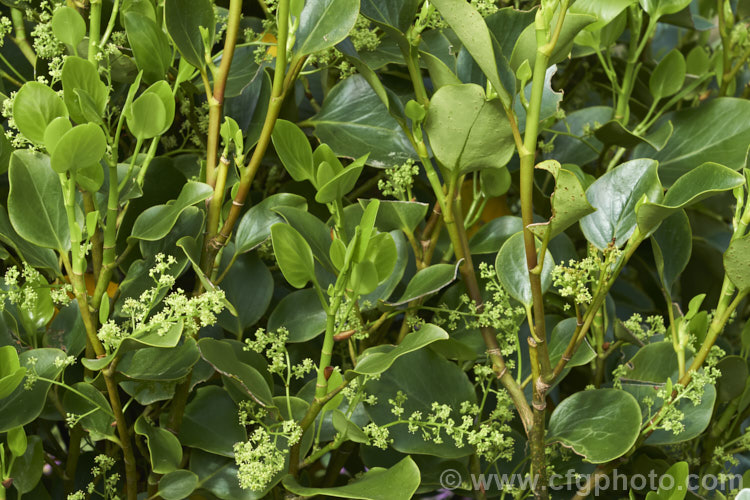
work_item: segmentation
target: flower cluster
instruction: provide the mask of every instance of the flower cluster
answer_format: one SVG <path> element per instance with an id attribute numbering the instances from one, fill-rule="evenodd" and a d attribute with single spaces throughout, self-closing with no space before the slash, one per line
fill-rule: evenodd
<path id="1" fill-rule="evenodd" d="M 26 17 L 32 19 L 36 17 L 37 23 L 31 33 L 33 40 L 34 50 L 38 57 L 45 59 L 51 59 L 64 53 L 65 51 L 65 45 L 59 40 L 54 35 L 51 22 L 54 10 L 57 6 L 48 0 L 44 0 L 40 3 L 38 11 L 27 11 Z"/>
<path id="2" fill-rule="evenodd" d="M 666 332 L 666 328 L 664 323 L 664 319 L 662 316 L 654 315 L 646 317 L 645 322 L 640 314 L 635 313 L 626 321 L 623 324 L 628 330 L 631 333 L 642 342 L 646 342 L 655 335 L 664 335 Z"/>
<path id="3" fill-rule="evenodd" d="M 504 356 L 508 356 L 516 352 L 518 329 L 525 315 L 524 307 L 512 304 L 510 296 L 499 281 L 494 266 L 483 263 L 479 264 L 480 277 L 485 280 L 485 289 L 491 293 L 491 297 L 479 306 L 465 294 L 461 296 L 458 308 L 451 309 L 444 305 L 439 313 L 433 318 L 433 322 L 450 330 L 455 330 L 458 326 L 458 321 L 462 320 L 465 328 L 477 328 L 492 327 L 497 333 L 501 351 Z M 440 315 L 442 311 L 447 311 L 447 317 Z"/>
<path id="4" fill-rule="evenodd" d="M 108 474 L 111 469 L 115 466 L 115 460 L 107 455 L 102 454 L 95 457 L 95 465 L 91 468 L 91 473 L 95 480 L 87 484 L 86 492 L 80 491 L 67 495 L 67 500 L 84 500 L 91 497 L 95 493 L 106 500 L 119 500 L 120 498 L 117 493 L 118 489 L 118 483 L 121 477 L 119 473 Z M 100 476 L 103 480 L 104 492 L 96 492 L 96 485 Z"/>
<path id="5" fill-rule="evenodd" d="M 128 298 L 123 301 L 122 314 L 130 318 L 129 328 L 110 319 L 102 325 L 97 334 L 100 340 L 109 351 L 115 350 L 125 338 L 136 332 L 155 330 L 158 335 L 164 335 L 175 325 L 181 324 L 185 333 L 191 335 L 203 327 L 213 325 L 217 320 L 217 316 L 225 307 L 225 296 L 223 291 L 219 290 L 208 291 L 198 296 L 188 297 L 183 289 L 178 288 L 168 295 L 163 295 L 174 286 L 175 277 L 168 272 L 170 267 L 177 262 L 174 257 L 158 254 L 155 258 L 156 265 L 149 271 L 149 276 L 155 281 L 155 286 L 144 291 L 138 299 Z M 160 303 L 162 307 L 157 312 L 153 312 Z"/>
<path id="6" fill-rule="evenodd" d="M 245 350 L 253 351 L 260 354 L 264 354 L 269 362 L 269 372 L 281 375 L 287 369 L 288 361 L 287 353 L 285 345 L 289 335 L 285 328 L 280 328 L 274 332 L 269 332 L 262 328 L 258 328 L 255 333 L 255 340 L 249 338 L 245 339 Z"/>
<path id="7" fill-rule="evenodd" d="M 263 491 L 284 468 L 286 457 L 290 447 L 298 443 L 302 436 L 302 428 L 293 420 L 274 421 L 272 425 L 266 425 L 269 415 L 269 411 L 253 402 L 249 401 L 240 404 L 239 416 L 241 425 L 254 425 L 255 428 L 246 442 L 239 442 L 234 444 L 235 461 L 239 468 L 238 477 L 241 488 L 256 491 Z M 280 441 L 282 437 L 284 442 Z"/>
<path id="8" fill-rule="evenodd" d="M 378 181 L 378 188 L 384 196 L 391 196 L 401 201 L 408 201 L 412 199 L 412 193 L 413 179 L 419 172 L 419 168 L 412 159 L 407 159 L 404 164 L 395 166 L 392 168 L 384 170 L 385 178 Z"/>

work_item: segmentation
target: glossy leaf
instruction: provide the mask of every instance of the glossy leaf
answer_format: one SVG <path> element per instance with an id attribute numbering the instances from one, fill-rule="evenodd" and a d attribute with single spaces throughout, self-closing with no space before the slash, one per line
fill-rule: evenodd
<path id="1" fill-rule="evenodd" d="M 134 430 L 136 434 L 145 437 L 150 456 L 151 468 L 155 474 L 166 474 L 174 471 L 178 469 L 182 460 L 182 448 L 179 441 L 175 435 L 165 429 L 151 425 L 142 415 L 135 422 Z"/>
<path id="2" fill-rule="evenodd" d="M 344 39 L 355 24 L 359 10 L 359 2 L 355 0 L 307 0 L 300 15 L 300 22 L 296 37 L 295 55 L 299 57 L 321 51 L 332 47 Z"/>
<path id="3" fill-rule="evenodd" d="M 212 3 L 208 0 L 166 0 L 164 4 L 164 17 L 167 30 L 175 45 L 184 59 L 197 68 L 202 68 L 206 66 L 204 44 L 201 28 L 207 30 L 207 44 L 209 48 L 213 45 L 216 23 Z"/>
<path id="4" fill-rule="evenodd" d="M 636 3 L 638 0 L 609 0 L 605 2 L 597 0 L 577 0 L 569 9 L 570 13 L 585 14 L 596 17 L 597 21 L 586 28 L 591 31 L 600 29 L 611 22 L 630 6 Z"/>
<path id="5" fill-rule="evenodd" d="M 183 469 L 179 469 L 166 474 L 159 480 L 158 494 L 164 500 L 182 500 L 189 497 L 192 492 L 199 486 L 199 478 L 195 473 Z"/>
<path id="6" fill-rule="evenodd" d="M 651 491 L 646 495 L 646 500 L 683 500 L 688 492 L 690 486 L 688 481 L 689 469 L 687 462 L 683 461 L 674 464 L 668 469 L 660 479 L 657 492 Z M 671 481 L 665 480 L 665 477 L 670 477 Z"/>
<path id="7" fill-rule="evenodd" d="M 140 140 L 144 140 L 152 138 L 158 135 L 163 128 L 167 118 L 166 110 L 161 99 L 155 93 L 145 93 L 133 102 L 126 115 L 128 127 L 135 137 Z"/>
<path id="8" fill-rule="evenodd" d="M 408 158 L 417 159 L 414 151 L 406 136 L 396 120 L 391 117 L 381 100 L 362 76 L 355 75 L 340 82 L 329 91 L 319 113 L 306 122 L 315 128 L 315 135 L 323 142 L 329 145 L 339 156 L 360 157 L 369 153 L 368 164 L 380 168 L 401 164 Z"/>
<path id="9" fill-rule="evenodd" d="M 306 210 L 307 206 L 305 198 L 291 193 L 279 193 L 270 196 L 252 207 L 243 215 L 238 224 L 235 233 L 235 253 L 239 254 L 252 250 L 265 241 L 270 237 L 270 227 L 284 220 L 272 210 L 277 207 L 287 206 Z"/>
<path id="10" fill-rule="evenodd" d="M 7 397 L 16 389 L 23 379 L 26 373 L 26 367 L 21 367 L 16 349 L 12 346 L 0 346 L 0 399 Z"/>
<path id="11" fill-rule="evenodd" d="M 501 101 L 503 106 L 508 110 L 511 106 L 511 93 L 515 91 L 515 78 L 509 86 L 507 77 L 510 72 L 506 58 L 510 55 L 497 53 L 499 46 L 491 34 L 482 16 L 477 12 L 473 6 L 462 0 L 437 0 L 432 2 L 439 12 L 461 41 L 476 63 L 487 77 Z M 498 67 L 498 61 L 502 63 Z"/>
<path id="12" fill-rule="evenodd" d="M 567 58 L 571 50 L 576 35 L 582 30 L 596 21 L 597 19 L 591 15 L 568 12 L 565 16 L 558 40 L 550 57 L 549 64 L 555 64 L 561 62 Z M 526 59 L 533 68 L 537 52 L 536 33 L 535 24 L 533 23 L 526 27 L 519 37 L 516 43 L 512 54 L 509 58 L 511 67 L 516 71 Z M 556 26 L 557 22 L 557 12 L 552 21 L 552 26 Z"/>
<path id="13" fill-rule="evenodd" d="M 655 18 L 661 17 L 665 15 L 677 13 L 689 5 L 692 0 L 639 0 L 641 6 L 649 15 Z"/>
<path id="14" fill-rule="evenodd" d="M 208 385 L 197 389 L 193 398 L 186 406 L 182 425 L 178 437 L 183 446 L 188 446 L 227 457 L 234 457 L 233 447 L 236 442 L 246 441 L 247 437 L 245 429 L 239 423 L 237 416 L 238 408 L 224 389 L 220 387 Z"/>
<path id="15" fill-rule="evenodd" d="M 540 163 L 535 167 L 550 172 L 555 179 L 555 190 L 551 196 L 551 207 L 552 215 L 548 222 L 529 225 L 530 230 L 542 239 L 546 237 L 550 239 L 559 234 L 585 216 L 595 211 L 586 198 L 585 190 L 576 174 L 560 166 L 558 162 L 551 160 Z"/>
<path id="16" fill-rule="evenodd" d="M 51 20 L 52 31 L 56 38 L 66 44 L 76 48 L 86 35 L 86 24 L 83 18 L 76 9 L 68 6 L 62 6 L 55 10 Z"/>
<path id="17" fill-rule="evenodd" d="M 163 79 L 171 61 L 171 51 L 167 36 L 152 19 L 134 10 L 123 13 L 122 20 L 138 69 L 143 70 L 143 80 L 147 83 L 153 83 Z"/>
<path id="18" fill-rule="evenodd" d="M 289 342 L 304 342 L 316 337 L 325 330 L 326 322 L 326 313 L 321 304 L 317 294 L 313 289 L 305 289 L 294 291 L 281 300 L 268 318 L 268 331 L 274 331 L 282 327 L 287 329 L 289 333 Z"/>
<path id="19" fill-rule="evenodd" d="M 312 149 L 309 140 L 302 130 L 293 123 L 285 120 L 279 119 L 275 124 L 272 135 L 274 147 L 288 173 L 296 181 L 303 181 L 305 180 L 314 181 L 315 177 L 315 169 L 313 163 Z"/>
<path id="20" fill-rule="evenodd" d="M 205 183 L 190 181 L 183 186 L 177 199 L 170 204 L 153 206 L 142 212 L 135 221 L 132 230 L 132 238 L 149 241 L 156 241 L 166 236 L 175 224 L 181 213 L 189 207 L 207 199 L 213 194 L 213 189 Z"/>
<path id="21" fill-rule="evenodd" d="M 101 79 L 97 67 L 91 62 L 80 57 L 70 56 L 65 59 L 62 70 L 63 97 L 66 106 L 70 113 L 70 117 L 76 122 L 80 124 L 91 121 L 100 122 L 103 117 L 108 98 L 108 90 L 106 85 Z M 90 113 L 86 112 L 90 108 Z M 82 99 L 83 95 L 87 96 Z"/>
<path id="22" fill-rule="evenodd" d="M 745 290 L 750 288 L 750 235 L 732 240 L 724 255 L 724 267 L 729 278 L 734 285 L 740 290 Z"/>
<path id="23" fill-rule="evenodd" d="M 663 221 L 653 235 L 651 240 L 657 271 L 666 291 L 671 295 L 671 290 L 675 282 L 679 279 L 680 275 L 688 264 L 692 253 L 692 232 L 689 220 L 684 211 L 680 210 Z"/>
<path id="24" fill-rule="evenodd" d="M 11 394 L 4 398 L 0 399 L 0 432 L 6 432 L 11 429 L 27 424 L 35 420 L 41 413 L 44 407 L 48 391 L 51 386 L 49 382 L 37 380 L 30 389 L 24 389 L 24 381 L 15 388 Z M 63 366 L 56 366 L 55 360 L 64 360 L 67 356 L 62 350 L 50 348 L 39 348 L 22 352 L 19 356 L 20 366 L 26 368 L 30 366 L 30 358 L 36 358 L 35 371 L 39 376 L 53 380 L 57 378 L 63 370 Z"/>
<path id="25" fill-rule="evenodd" d="M 561 442 L 591 463 L 605 463 L 620 457 L 629 450 L 639 436 L 641 423 L 641 410 L 635 398 L 627 392 L 615 389 L 598 389 L 578 392 L 562 401 L 552 413 L 546 438 L 548 442 Z"/>
<path id="26" fill-rule="evenodd" d="M 237 308 L 237 314 L 233 315 L 228 311 L 222 311 L 218 318 L 219 324 L 225 329 L 233 333 L 240 338 L 245 330 L 256 324 L 266 311 L 272 299 L 274 284 L 271 273 L 263 262 L 253 253 L 239 256 L 222 282 L 221 287 L 227 298 Z M 225 257 L 224 262 L 228 264 L 229 259 Z M 252 283 L 253 287 L 248 287 L 248 282 Z"/>
<path id="27" fill-rule="evenodd" d="M 26 494 L 32 492 L 42 476 L 45 463 L 42 439 L 38 436 L 29 436 L 27 449 L 23 456 L 17 457 L 10 469 L 9 474 L 13 479 L 13 485 L 15 490 L 21 494 Z"/>
<path id="28" fill-rule="evenodd" d="M 271 226 L 271 234 L 274 251 L 280 268 L 288 283 L 295 288 L 303 288 L 310 281 L 316 282 L 315 268 L 312 251 L 309 245 L 298 231 L 289 225 L 280 223 Z"/>
<path id="29" fill-rule="evenodd" d="M 343 486 L 322 488 L 314 488 L 302 486 L 291 476 L 286 476 L 283 480 L 284 487 L 293 493 L 303 496 L 311 496 L 322 495 L 340 498 L 374 500 L 406 500 L 412 498 L 420 483 L 420 472 L 418 467 L 411 457 L 406 457 L 389 469 L 373 468 L 357 479 Z"/>
<path id="30" fill-rule="evenodd" d="M 117 367 L 117 371 L 129 379 L 153 381 L 168 381 L 179 380 L 185 377 L 198 360 L 200 355 L 194 339 L 190 338 L 180 345 L 171 348 L 155 347 L 148 347 L 124 353 L 121 357 Z"/>
<path id="31" fill-rule="evenodd" d="M 405 34 L 412 23 L 419 4 L 419 0 L 362 0 L 360 9 L 362 14 L 379 25 L 394 28 Z"/>
<path id="32" fill-rule="evenodd" d="M 70 248 L 70 240 L 68 222 L 63 200 L 63 195 L 59 177 L 51 168 L 48 157 L 26 150 L 20 150 L 13 153 L 9 170 L 10 190 L 8 197 L 8 210 L 11 223 L 18 234 L 29 242 L 42 247 L 64 251 Z"/>
<path id="33" fill-rule="evenodd" d="M 106 137 L 98 125 L 90 123 L 74 127 L 62 136 L 57 143 L 51 156 L 51 166 L 57 173 L 74 172 L 80 167 L 88 167 L 94 165 L 100 169 L 99 162 L 104 156 L 107 146 Z"/>
<path id="34" fill-rule="evenodd" d="M 471 84 L 443 86 L 432 97 L 424 126 L 429 138 L 431 147 L 435 156 L 446 168 L 459 174 L 464 174 L 479 169 L 505 167 L 516 149 L 510 125 L 504 111 L 498 101 L 487 101 L 483 89 L 477 85 Z"/>
<path id="35" fill-rule="evenodd" d="M 250 397 L 263 406 L 273 405 L 271 391 L 266 381 L 258 370 L 238 359 L 231 345 L 225 341 L 220 341 L 210 338 L 205 338 L 200 340 L 198 347 L 203 358 L 220 374 L 237 382 L 246 393 L 246 397 Z"/>
<path id="36" fill-rule="evenodd" d="M 87 432 L 89 438 L 95 441 L 106 439 L 115 440 L 116 429 L 112 424 L 116 421 L 107 398 L 92 385 L 84 382 L 79 382 L 71 386 L 74 391 L 66 391 L 62 399 L 62 406 L 67 413 L 80 416 L 79 424 L 83 430 Z"/>
<path id="37" fill-rule="evenodd" d="M 674 126 L 673 138 L 658 152 L 649 146 L 643 145 L 636 147 L 633 153 L 633 158 L 648 157 L 659 162 L 659 177 L 668 186 L 681 176 L 699 165 L 709 162 L 715 162 L 735 170 L 745 167 L 750 141 L 750 101 L 731 98 L 717 98 L 696 107 L 665 114 L 660 123 L 671 121 Z M 654 127 L 659 128 L 658 122 Z"/>
<path id="38" fill-rule="evenodd" d="M 402 296 L 395 303 L 389 303 L 389 305 L 396 306 L 406 304 L 411 301 L 431 294 L 436 292 L 447 286 L 455 280 L 458 274 L 459 264 L 434 264 L 416 273 L 408 284 Z"/>
<path id="39" fill-rule="evenodd" d="M 352 371 L 356 373 L 370 376 L 379 374 L 387 370 L 399 357 L 422 348 L 435 341 L 448 339 L 448 334 L 441 328 L 432 324 L 424 324 L 419 329 L 408 334 L 400 344 L 396 346 L 390 345 L 380 345 L 367 349 L 361 354 L 355 367 Z"/>
<path id="40" fill-rule="evenodd" d="M 597 211 L 583 218 L 580 222 L 581 228 L 587 240 L 600 249 L 604 249 L 613 242 L 619 247 L 624 245 L 637 226 L 635 208 L 644 195 L 651 202 L 660 202 L 662 198 L 662 189 L 657 172 L 657 162 L 648 159 L 630 160 L 618 166 L 595 181 L 586 191 L 587 200 Z"/>
<path id="41" fill-rule="evenodd" d="M 525 305 L 531 305 L 533 300 L 525 251 L 523 233 L 517 233 L 505 242 L 497 255 L 495 266 L 498 277 L 503 286 L 513 298 Z M 555 264 L 551 253 L 547 251 L 544 258 L 544 263 L 541 278 L 542 290 L 546 291 L 552 283 L 552 271 Z M 541 245 L 537 244 L 537 249 Z"/>
<path id="42" fill-rule="evenodd" d="M 716 194 L 742 186 L 745 182 L 744 176 L 724 166 L 714 163 L 705 163 L 693 169 L 676 180 L 672 186 L 668 189 L 662 201 L 658 203 L 647 202 L 636 208 L 638 226 L 643 234 L 648 234 L 656 228 L 660 222 L 678 210 L 689 206 Z"/>
<path id="43" fill-rule="evenodd" d="M 345 168 L 324 184 L 319 186 L 315 199 L 319 203 L 329 203 L 340 200 L 354 188 L 367 160 L 367 155 L 359 158 Z"/>
<path id="44" fill-rule="evenodd" d="M 649 88 L 653 98 L 657 100 L 665 97 L 669 97 L 675 94 L 681 89 L 685 79 L 686 71 L 686 61 L 680 50 L 674 49 L 667 54 L 658 64 L 653 71 L 649 80 Z"/>
<path id="45" fill-rule="evenodd" d="M 39 82 L 33 81 L 24 84 L 19 90 L 13 102 L 13 119 L 18 129 L 23 135 L 36 144 L 43 144 L 45 131 L 48 125 L 58 117 L 68 117 L 68 110 L 63 101 L 53 89 Z"/>

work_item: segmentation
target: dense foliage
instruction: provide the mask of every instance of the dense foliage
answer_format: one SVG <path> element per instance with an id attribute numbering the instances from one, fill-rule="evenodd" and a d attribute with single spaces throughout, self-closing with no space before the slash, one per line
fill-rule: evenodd
<path id="1" fill-rule="evenodd" d="M 747 318 L 750 283 L 750 206 L 747 161 L 750 142 L 750 0 L 260 0 L 0 0 L 2 98 L 0 248 L 4 276 L 0 292 L 0 499 L 242 499 L 322 496 L 369 499 L 466 496 L 478 498 L 748 498 L 737 478 L 750 465 L 750 323 Z M 621 475 L 670 479 L 593 489 Z"/>

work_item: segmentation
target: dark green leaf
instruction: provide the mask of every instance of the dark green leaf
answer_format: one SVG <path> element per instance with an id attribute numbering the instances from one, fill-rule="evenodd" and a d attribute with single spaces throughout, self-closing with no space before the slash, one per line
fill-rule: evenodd
<path id="1" fill-rule="evenodd" d="M 184 59 L 197 68 L 205 68 L 204 43 L 200 28 L 205 28 L 208 32 L 207 47 L 213 46 L 215 24 L 213 5 L 209 0 L 166 0 L 164 4 L 164 14 L 167 30 L 175 45 Z"/>
<path id="2" fill-rule="evenodd" d="M 613 389 L 599 389 L 578 392 L 562 401 L 552 413 L 546 438 L 548 442 L 561 442 L 592 463 L 605 463 L 620 457 L 629 450 L 640 434 L 641 418 L 641 410 L 635 398 L 625 391 Z"/>
<path id="3" fill-rule="evenodd" d="M 227 457 L 234 457 L 233 447 L 235 443 L 246 441 L 247 437 L 244 427 L 239 424 L 237 407 L 225 390 L 217 386 L 205 386 L 197 389 L 193 398 L 186 406 L 181 429 L 178 436 L 180 441 L 184 446 L 188 446 Z M 201 476 L 200 471 L 193 470 Z"/>
<path id="4" fill-rule="evenodd" d="M 298 231 L 288 224 L 278 223 L 271 226 L 271 234 L 274 251 L 280 269 L 289 284 L 296 288 L 302 288 L 310 281 L 316 282 L 315 267 L 312 251 L 309 245 Z"/>
<path id="5" fill-rule="evenodd" d="M 50 165 L 49 158 L 29 150 L 20 150 L 13 153 L 9 170 L 10 192 L 8 196 L 8 210 L 11 223 L 18 234 L 29 242 L 42 247 L 65 251 L 70 248 L 70 240 L 68 223 L 60 180 Z"/>
<path id="6" fill-rule="evenodd" d="M 195 473 L 183 469 L 179 469 L 164 475 L 159 481 L 158 495 L 164 500 L 182 500 L 189 497 L 192 492 L 199 486 L 199 478 Z"/>
<path id="7" fill-rule="evenodd" d="M 657 174 L 657 162 L 649 159 L 630 160 L 618 166 L 595 181 L 586 191 L 587 200 L 597 211 L 581 219 L 580 224 L 586 239 L 601 250 L 614 242 L 617 247 L 623 246 L 637 227 L 635 206 L 645 195 L 649 201 L 660 202 L 662 198 L 662 187 Z"/>
<path id="8" fill-rule="evenodd" d="M 525 250 L 523 233 L 516 233 L 505 242 L 497 255 L 495 266 L 498 277 L 503 286 L 513 298 L 525 305 L 531 305 L 533 301 Z M 544 263 L 541 276 L 542 292 L 546 291 L 552 283 L 552 271 L 555 264 L 551 252 L 547 251 L 544 257 Z M 537 241 L 537 249 L 542 245 Z"/>
<path id="9" fill-rule="evenodd" d="M 135 422 L 134 430 L 137 435 L 145 436 L 150 457 L 151 467 L 154 473 L 161 474 L 166 474 L 174 471 L 178 469 L 182 460 L 182 448 L 179 441 L 176 436 L 167 430 L 162 428 L 153 426 L 141 415 Z"/>
<path id="10" fill-rule="evenodd" d="M 303 496 L 310 496 L 323 495 L 340 498 L 374 500 L 406 500 L 412 498 L 420 483 L 420 472 L 418 467 L 411 457 L 406 457 L 389 469 L 373 468 L 357 479 L 343 486 L 322 488 L 314 488 L 302 486 L 291 476 L 286 476 L 283 480 L 284 487 L 293 493 Z"/>
<path id="11" fill-rule="evenodd" d="M 448 339 L 448 334 L 441 328 L 432 324 L 426 324 L 421 326 L 418 330 L 409 333 L 399 345 L 379 345 L 365 350 L 357 360 L 357 364 L 352 371 L 356 373 L 370 376 L 379 374 L 387 370 L 399 357 L 422 348 L 435 341 Z"/>
<path id="12" fill-rule="evenodd" d="M 213 194 L 213 190 L 209 185 L 199 182 L 189 181 L 183 186 L 177 199 L 170 204 L 153 206 L 142 212 L 135 221 L 132 230 L 132 238 L 149 241 L 155 241 L 165 237 L 176 223 L 181 213 L 189 207 L 206 199 Z"/>
<path id="13" fill-rule="evenodd" d="M 392 306 L 397 306 L 402 305 L 414 300 L 436 292 L 447 286 L 456 279 L 460 263 L 455 265 L 451 264 L 435 264 L 423 269 L 416 273 L 407 286 L 403 294 L 398 301 L 388 304 Z"/>
<path id="14" fill-rule="evenodd" d="M 355 0 L 306 0 L 304 7 L 300 15 L 300 22 L 296 37 L 297 41 L 294 52 L 297 57 L 321 51 L 332 47 L 344 39 L 355 24 L 359 10 L 359 2 Z"/>
<path id="15" fill-rule="evenodd" d="M 123 13 L 122 20 L 138 69 L 143 70 L 143 80 L 147 83 L 152 83 L 164 79 L 167 70 L 171 62 L 171 51 L 168 37 L 153 20 L 134 10 Z"/>
<path id="16" fill-rule="evenodd" d="M 327 315 L 314 289 L 304 289 L 292 292 L 281 300 L 268 318 L 268 331 L 274 331 L 282 327 L 287 329 L 289 333 L 289 342 L 305 342 L 316 337 L 325 330 Z"/>

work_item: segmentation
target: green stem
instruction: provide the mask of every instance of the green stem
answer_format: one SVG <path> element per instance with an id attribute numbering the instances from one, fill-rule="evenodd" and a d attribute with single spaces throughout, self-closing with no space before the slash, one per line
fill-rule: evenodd
<path id="1" fill-rule="evenodd" d="M 103 34 L 99 43 L 99 48 L 102 49 L 107 43 L 116 23 L 119 10 L 120 0 L 114 0 L 110 17 L 106 28 L 104 34 Z"/>
<path id="2" fill-rule="evenodd" d="M 24 56 L 35 69 L 36 63 L 37 57 L 35 51 L 29 43 L 26 34 L 24 15 L 20 9 L 12 8 L 11 11 L 11 17 L 14 28 L 15 35 L 13 38 L 14 43 L 18 46 Z"/>
<path id="3" fill-rule="evenodd" d="M 100 32 L 102 4 L 102 0 L 90 0 L 89 27 L 89 31 L 88 60 L 96 65 L 96 57 L 99 50 Z"/>

